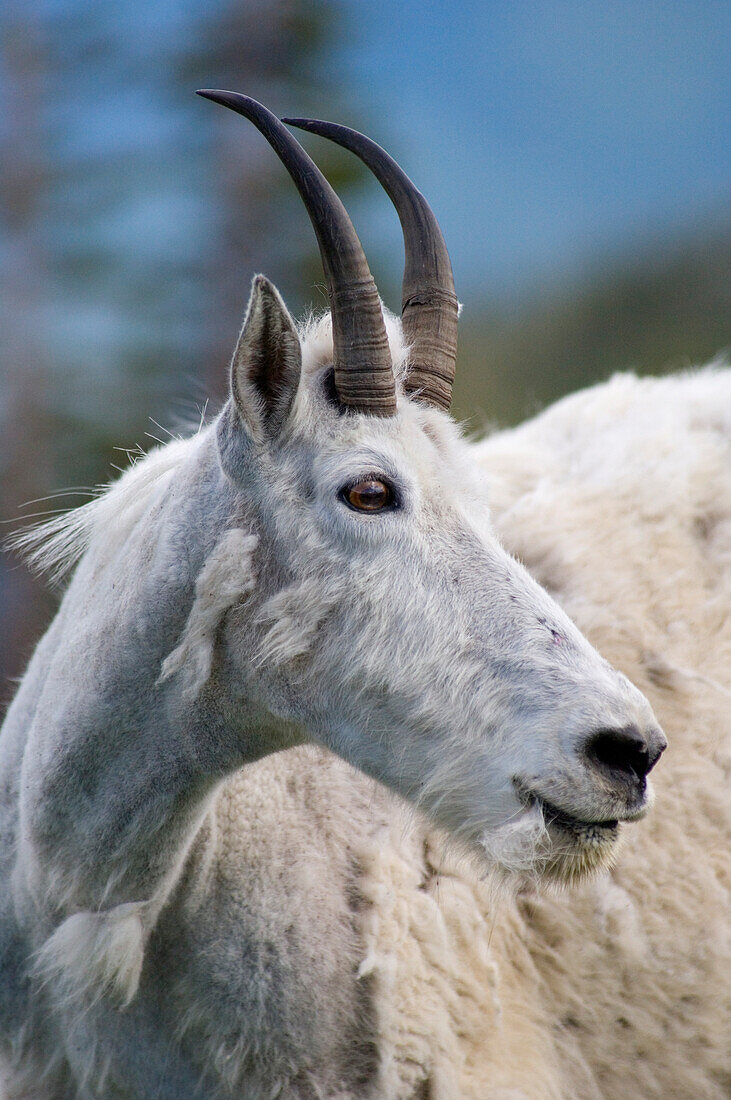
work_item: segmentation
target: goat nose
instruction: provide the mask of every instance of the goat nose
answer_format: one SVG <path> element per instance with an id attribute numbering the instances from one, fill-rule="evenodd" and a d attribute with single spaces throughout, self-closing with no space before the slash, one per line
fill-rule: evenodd
<path id="1" fill-rule="evenodd" d="M 618 729 L 603 729 L 592 735 L 585 744 L 585 753 L 594 766 L 614 777 L 637 782 L 643 790 L 646 777 L 654 766 L 667 745 L 667 741 L 660 730 L 654 728 L 644 735 L 633 725 Z"/>

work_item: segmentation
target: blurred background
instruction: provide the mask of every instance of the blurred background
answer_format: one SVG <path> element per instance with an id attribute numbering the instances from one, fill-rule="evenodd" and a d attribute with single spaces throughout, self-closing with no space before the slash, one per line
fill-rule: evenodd
<path id="1" fill-rule="evenodd" d="M 5 534 L 31 513 L 78 504 L 126 463 L 125 450 L 144 445 L 218 407 L 252 274 L 262 270 L 278 284 L 293 311 L 325 307 L 323 280 L 311 227 L 286 173 L 265 142 L 246 121 L 192 94 L 196 87 L 234 88 L 264 101 L 275 113 L 320 116 L 363 129 L 387 147 L 427 195 L 445 232 L 463 308 L 454 410 L 474 431 L 514 423 L 564 393 L 627 368 L 655 374 L 705 361 L 731 344 L 731 250 L 728 44 L 731 10 L 725 0 L 515 0 L 147 0 L 5 0 L 0 11 L 0 516 Z M 307 134 L 301 138 L 342 196 L 355 222 L 383 297 L 394 310 L 399 307 L 402 248 L 398 221 L 384 194 L 353 157 Z M 55 605 L 54 597 L 9 554 L 0 563 L 0 704 L 6 701 Z"/>

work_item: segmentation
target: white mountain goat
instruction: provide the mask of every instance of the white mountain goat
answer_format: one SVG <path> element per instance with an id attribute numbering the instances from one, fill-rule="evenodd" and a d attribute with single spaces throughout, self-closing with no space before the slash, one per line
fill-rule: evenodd
<path id="1" fill-rule="evenodd" d="M 3 1098 L 73 1098 L 518 1098 L 722 1097 L 729 1083 L 722 1010 L 724 972 L 721 741 L 729 709 L 731 546 L 731 379 L 720 369 L 660 382 L 622 378 L 562 402 L 523 428 L 465 444 L 447 415 L 455 361 L 457 306 L 446 248 L 429 207 L 388 155 L 360 134 L 324 123 L 296 121 L 353 149 L 374 171 L 398 208 L 406 243 L 403 325 L 384 316 L 362 249 L 342 205 L 289 131 L 258 103 L 234 93 L 204 93 L 252 119 L 290 170 L 316 229 L 328 283 L 331 316 L 298 331 L 274 287 L 257 276 L 232 366 L 230 399 L 213 425 L 144 457 L 101 497 L 23 540 L 38 564 L 59 571 L 79 561 L 55 620 L 31 660 L 0 737 L 0 1074 Z M 649 695 L 672 738 L 658 808 L 639 824 L 651 801 L 647 776 L 666 744 L 646 697 L 595 651 L 566 613 Z"/>

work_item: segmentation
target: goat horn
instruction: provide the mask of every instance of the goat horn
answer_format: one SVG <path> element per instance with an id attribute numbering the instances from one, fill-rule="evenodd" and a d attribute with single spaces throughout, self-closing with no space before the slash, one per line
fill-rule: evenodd
<path id="1" fill-rule="evenodd" d="M 261 104 L 245 95 L 228 91 L 200 90 L 198 94 L 242 114 L 254 124 L 270 144 L 290 174 L 305 205 L 316 234 L 327 282 L 332 317 L 335 386 L 339 401 L 350 409 L 386 418 L 396 413 L 395 385 L 390 351 L 378 293 L 360 242 L 343 204 L 309 156 L 279 120 Z"/>
<path id="2" fill-rule="evenodd" d="M 402 319 L 404 334 L 411 347 L 411 366 L 404 386 L 410 392 L 417 391 L 422 400 L 447 410 L 450 406 L 456 363 L 458 306 L 451 265 L 444 239 L 434 214 L 426 200 L 392 157 L 368 137 L 347 127 L 323 121 L 300 118 L 284 118 L 283 122 L 323 136 L 348 149 L 359 157 L 376 176 L 396 208 L 404 234 L 405 262 L 402 289 Z"/>

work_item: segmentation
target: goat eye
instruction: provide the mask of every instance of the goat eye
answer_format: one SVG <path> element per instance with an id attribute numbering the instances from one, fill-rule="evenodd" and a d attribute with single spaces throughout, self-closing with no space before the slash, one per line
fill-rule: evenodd
<path id="1" fill-rule="evenodd" d="M 368 478 L 344 488 L 341 493 L 341 499 L 352 509 L 360 512 L 374 513 L 393 507 L 395 503 L 395 494 L 391 486 L 385 482 L 374 478 Z"/>

